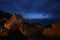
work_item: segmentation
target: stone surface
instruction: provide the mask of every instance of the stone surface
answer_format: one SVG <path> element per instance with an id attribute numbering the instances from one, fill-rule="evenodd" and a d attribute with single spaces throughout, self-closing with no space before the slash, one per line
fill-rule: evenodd
<path id="1" fill-rule="evenodd" d="M 49 37 L 60 37 L 60 21 L 58 21 L 56 22 L 52 24 L 51 23 L 52 28 L 45 28 L 43 32 L 43 35 Z"/>
<path id="2" fill-rule="evenodd" d="M 22 16 L 20 15 L 13 14 L 9 20 L 4 24 L 4 27 L 8 29 L 8 30 L 12 30 L 13 31 L 17 29 L 20 24 L 24 23 L 24 20 Z"/>

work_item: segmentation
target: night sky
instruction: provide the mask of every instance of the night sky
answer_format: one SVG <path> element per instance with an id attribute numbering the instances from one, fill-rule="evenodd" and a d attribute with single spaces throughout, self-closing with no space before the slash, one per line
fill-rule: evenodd
<path id="1" fill-rule="evenodd" d="M 52 19 L 50 18 L 60 19 L 60 0 L 0 0 L 0 10 L 7 12 L 11 14 L 15 13 L 20 14 L 22 14 L 23 17 L 29 19 L 29 18 L 36 19 Z"/>

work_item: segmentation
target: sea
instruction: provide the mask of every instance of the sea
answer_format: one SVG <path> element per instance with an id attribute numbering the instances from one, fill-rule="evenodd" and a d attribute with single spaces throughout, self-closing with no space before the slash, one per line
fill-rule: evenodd
<path id="1" fill-rule="evenodd" d="M 58 21 L 60 21 L 60 19 L 34 19 L 28 20 L 30 19 L 26 19 L 24 20 L 30 24 L 37 23 L 43 24 L 41 25 L 47 26 L 54 23 Z"/>

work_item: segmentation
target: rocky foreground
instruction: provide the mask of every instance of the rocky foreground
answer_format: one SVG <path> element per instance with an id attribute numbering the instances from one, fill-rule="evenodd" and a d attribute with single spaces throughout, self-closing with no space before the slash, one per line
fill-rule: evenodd
<path id="1" fill-rule="evenodd" d="M 60 40 L 60 21 L 58 21 L 48 26 L 52 26 L 48 28 L 46 28 L 42 25 L 38 23 L 36 23 L 32 25 L 30 25 L 30 24 L 25 22 L 25 20 L 21 15 L 15 14 L 8 16 L 7 15 L 8 14 L 3 14 L 4 15 L 6 16 L 1 16 L 0 15 L 0 19 L 3 21 L 0 21 L 0 25 L 1 23 L 3 24 L 1 25 L 0 26 L 1 26 L 0 29 L 0 38 L 4 40 Z M 0 14 L 2 15 L 1 13 L 5 13 L 4 12 L 0 12 Z"/>

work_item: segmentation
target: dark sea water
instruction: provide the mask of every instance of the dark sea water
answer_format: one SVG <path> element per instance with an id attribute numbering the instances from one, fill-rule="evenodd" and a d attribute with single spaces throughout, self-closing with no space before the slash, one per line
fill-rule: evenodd
<path id="1" fill-rule="evenodd" d="M 60 19 L 31 19 L 33 20 L 26 19 L 26 23 L 27 22 L 31 24 L 36 23 L 34 22 L 38 23 L 43 24 L 41 25 L 47 26 L 47 25 L 55 23 L 56 21 L 60 21 Z"/>

